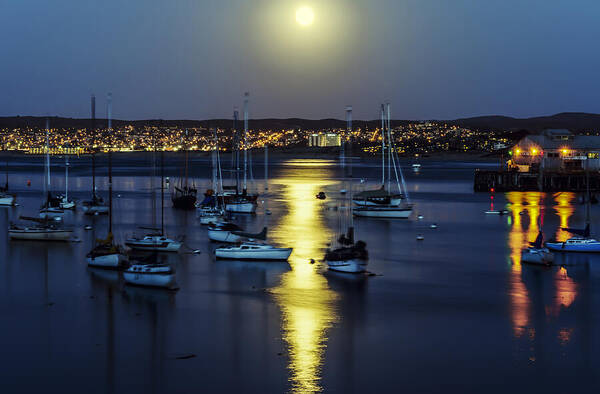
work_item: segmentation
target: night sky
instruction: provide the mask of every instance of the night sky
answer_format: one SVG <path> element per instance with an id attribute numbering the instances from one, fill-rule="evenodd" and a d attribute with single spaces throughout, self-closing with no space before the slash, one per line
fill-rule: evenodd
<path id="1" fill-rule="evenodd" d="M 96 93 L 101 109 L 107 92 L 114 94 L 114 117 L 124 119 L 200 119 L 231 116 L 233 106 L 242 104 L 243 91 L 251 92 L 251 118 L 276 117 L 343 118 L 345 105 L 352 104 L 356 118 L 377 118 L 379 102 L 390 100 L 394 119 L 445 119 L 490 114 L 526 117 L 567 111 L 600 112 L 600 2 L 593 0 L 213 0 L 0 0 L 0 116 L 31 115 L 89 116 L 89 94 Z M 316 18 L 311 26 L 298 25 L 295 14 L 300 5 L 312 6 Z"/>

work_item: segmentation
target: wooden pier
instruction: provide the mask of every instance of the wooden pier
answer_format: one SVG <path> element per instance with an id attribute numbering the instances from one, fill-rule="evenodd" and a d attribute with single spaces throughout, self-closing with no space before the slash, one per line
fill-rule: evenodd
<path id="1" fill-rule="evenodd" d="M 488 192 L 493 189 L 498 192 L 509 191 L 533 191 L 556 192 L 564 191 L 579 192 L 585 192 L 587 189 L 587 183 L 588 176 L 584 171 L 567 173 L 561 172 L 526 172 L 491 170 L 478 170 L 475 171 L 474 180 L 474 190 L 477 192 Z M 590 190 L 595 192 L 600 191 L 600 172 L 595 171 L 589 173 Z"/>

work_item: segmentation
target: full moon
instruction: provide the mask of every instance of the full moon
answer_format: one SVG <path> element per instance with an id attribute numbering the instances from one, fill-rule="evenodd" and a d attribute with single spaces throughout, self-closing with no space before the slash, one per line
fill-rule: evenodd
<path id="1" fill-rule="evenodd" d="M 313 10 L 309 7 L 300 7 L 296 12 L 296 20 L 299 24 L 303 26 L 307 26 L 312 24 L 314 20 L 314 14 Z"/>

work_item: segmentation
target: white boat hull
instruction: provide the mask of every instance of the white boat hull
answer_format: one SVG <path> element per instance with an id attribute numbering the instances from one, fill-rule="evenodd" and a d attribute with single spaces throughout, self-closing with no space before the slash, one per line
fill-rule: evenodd
<path id="1" fill-rule="evenodd" d="M 160 243 L 149 243 L 134 241 L 126 241 L 124 244 L 132 249 L 144 251 L 171 252 L 178 252 L 182 244 L 178 242 Z"/>
<path id="2" fill-rule="evenodd" d="M 173 273 L 164 274 L 160 273 L 149 273 L 131 272 L 125 271 L 123 274 L 124 279 L 127 284 L 142 286 L 158 287 L 163 288 L 171 288 L 175 287 L 176 280 L 176 275 Z"/>
<path id="3" fill-rule="evenodd" d="M 200 219 L 200 224 L 203 225 L 207 225 L 213 223 L 215 223 L 223 217 L 220 216 L 201 216 Z"/>
<path id="4" fill-rule="evenodd" d="M 215 256 L 220 259 L 249 260 L 287 260 L 292 252 L 292 248 L 276 248 L 268 250 L 230 250 L 226 248 L 219 248 L 215 250 Z"/>
<path id="5" fill-rule="evenodd" d="M 351 273 L 361 273 L 366 271 L 366 267 L 368 262 L 366 260 L 354 259 L 349 260 L 335 261 L 327 261 L 328 268 L 333 271 Z"/>
<path id="6" fill-rule="evenodd" d="M 115 269 L 121 267 L 127 260 L 126 256 L 116 253 L 107 255 L 93 257 L 88 257 L 87 260 L 88 265 L 92 267 L 106 268 L 110 268 Z"/>
<path id="7" fill-rule="evenodd" d="M 546 246 L 549 250 L 559 252 L 567 252 L 590 253 L 600 253 L 600 242 L 596 242 L 581 244 L 573 244 L 558 242 L 547 242 Z"/>
<path id="8" fill-rule="evenodd" d="M 405 208 L 383 207 L 364 207 L 362 208 L 357 208 L 353 209 L 354 216 L 364 217 L 387 218 L 398 218 L 405 219 L 410 217 L 412 213 L 412 208 Z"/>
<path id="9" fill-rule="evenodd" d="M 548 265 L 552 263 L 554 257 L 552 253 L 547 249 L 530 248 L 522 250 L 521 257 L 521 262 L 525 263 L 543 265 Z"/>
<path id="10" fill-rule="evenodd" d="M 235 234 L 229 231 L 215 230 L 208 229 L 208 236 L 211 241 L 219 242 L 232 243 L 236 243 L 241 241 L 246 238 Z"/>
<path id="11" fill-rule="evenodd" d="M 76 205 L 75 202 L 69 201 L 65 202 L 62 202 L 59 204 L 61 209 L 65 209 L 70 210 L 75 209 Z"/>
<path id="12" fill-rule="evenodd" d="M 382 204 L 367 200 L 360 200 L 356 199 L 358 200 L 353 200 L 354 204 L 358 206 L 381 206 Z M 394 207 L 398 206 L 402 203 L 402 199 L 400 198 L 392 198 L 390 201 L 389 206 L 394 206 Z"/>
<path id="13" fill-rule="evenodd" d="M 11 206 L 15 205 L 16 200 L 14 196 L 3 196 L 1 197 L 0 198 L 0 206 Z"/>
<path id="14" fill-rule="evenodd" d="M 245 203 L 228 203 L 225 205 L 225 209 L 227 212 L 244 213 L 255 213 L 256 209 L 256 204 L 255 204 L 251 202 L 247 202 Z"/>
<path id="15" fill-rule="evenodd" d="M 21 240 L 44 241 L 67 241 L 71 240 L 72 230 L 49 230 L 45 231 L 41 230 L 9 230 L 9 238 L 12 240 Z"/>

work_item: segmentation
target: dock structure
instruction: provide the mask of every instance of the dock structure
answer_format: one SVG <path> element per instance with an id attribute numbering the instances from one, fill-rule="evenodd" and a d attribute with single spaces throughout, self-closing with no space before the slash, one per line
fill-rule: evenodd
<path id="1" fill-rule="evenodd" d="M 564 191 L 579 192 L 585 192 L 587 189 L 587 181 L 589 178 L 590 186 L 590 190 L 596 192 L 600 191 L 600 172 L 596 171 L 590 171 L 589 175 L 583 171 L 571 172 L 567 173 L 563 172 L 524 172 L 500 170 L 476 170 L 474 177 L 474 191 L 479 192 L 488 192 L 492 190 L 500 192 L 509 191 L 533 191 L 556 192 Z"/>

